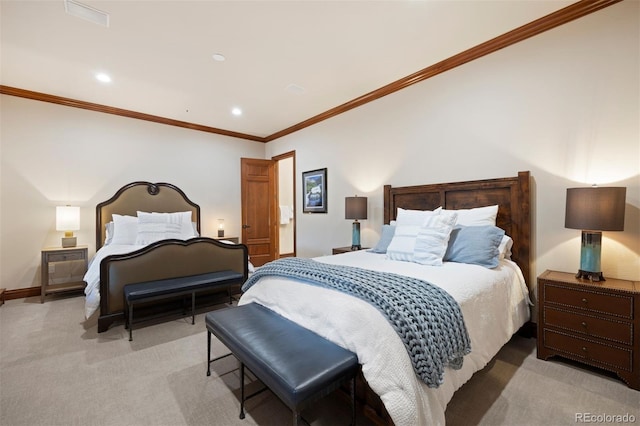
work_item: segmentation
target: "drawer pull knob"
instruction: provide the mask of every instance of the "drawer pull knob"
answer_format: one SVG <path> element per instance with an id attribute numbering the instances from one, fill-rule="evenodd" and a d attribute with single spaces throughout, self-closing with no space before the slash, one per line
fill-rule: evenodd
<path id="1" fill-rule="evenodd" d="M 581 325 L 586 328 L 587 327 L 587 323 L 586 322 L 582 322 Z"/>
<path id="2" fill-rule="evenodd" d="M 587 348 L 586 347 L 582 347 L 582 351 L 585 352 L 587 352 Z"/>
<path id="3" fill-rule="evenodd" d="M 583 297 L 582 302 L 586 304 L 588 302 L 586 298 L 584 298 Z"/>

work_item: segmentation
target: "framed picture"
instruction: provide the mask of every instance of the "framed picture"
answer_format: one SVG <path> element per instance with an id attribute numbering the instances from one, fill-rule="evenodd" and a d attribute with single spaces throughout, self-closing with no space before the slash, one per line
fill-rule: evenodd
<path id="1" fill-rule="evenodd" d="M 303 183 L 303 213 L 327 213 L 327 168 L 315 170 L 302 173 Z"/>

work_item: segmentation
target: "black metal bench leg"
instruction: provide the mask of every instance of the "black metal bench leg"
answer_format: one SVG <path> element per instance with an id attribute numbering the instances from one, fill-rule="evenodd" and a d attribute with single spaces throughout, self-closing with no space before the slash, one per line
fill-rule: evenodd
<path id="1" fill-rule="evenodd" d="M 240 413 L 239 417 L 240 419 L 244 419 L 245 418 L 244 407 L 245 398 L 244 385 L 245 368 L 244 363 L 240 362 L 240 371 L 241 399 Z"/>
<path id="2" fill-rule="evenodd" d="M 207 376 L 210 376 L 211 374 L 210 368 L 211 362 L 211 332 L 209 331 L 207 331 L 207 347 L 208 361 L 207 366 L 208 364 L 207 372 Z"/>
<path id="3" fill-rule="evenodd" d="M 129 318 L 128 322 L 129 328 L 129 341 L 132 341 L 132 335 L 133 323 L 132 319 L 133 315 L 133 303 L 130 303 L 129 306 Z"/>
<path id="4" fill-rule="evenodd" d="M 354 376 L 350 383 L 350 388 L 352 411 L 352 417 L 351 424 L 352 426 L 356 426 L 356 377 Z"/>
<path id="5" fill-rule="evenodd" d="M 127 316 L 128 308 L 129 304 L 125 295 L 123 293 L 123 305 L 125 308 L 123 311 L 125 319 L 125 323 L 124 325 L 125 329 L 128 329 L 129 321 L 128 314 Z"/>
<path id="6" fill-rule="evenodd" d="M 192 325 L 195 324 L 195 292 L 192 292 Z"/>

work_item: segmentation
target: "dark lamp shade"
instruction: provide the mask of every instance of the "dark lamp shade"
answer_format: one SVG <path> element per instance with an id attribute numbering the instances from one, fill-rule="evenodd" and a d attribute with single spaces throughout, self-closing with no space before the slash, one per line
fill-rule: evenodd
<path id="1" fill-rule="evenodd" d="M 600 231 L 623 231 L 624 227 L 626 187 L 589 187 L 585 188 L 567 188 L 565 218 L 565 228 Z"/>
<path id="2" fill-rule="evenodd" d="M 345 197 L 345 219 L 367 219 L 367 197 L 359 197 Z"/>

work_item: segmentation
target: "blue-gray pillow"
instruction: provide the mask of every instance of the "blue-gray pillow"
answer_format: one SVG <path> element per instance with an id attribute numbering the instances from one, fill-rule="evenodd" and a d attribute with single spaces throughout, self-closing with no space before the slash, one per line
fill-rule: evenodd
<path id="1" fill-rule="evenodd" d="M 499 263 L 499 246 L 505 233 L 503 229 L 491 225 L 481 226 L 464 226 L 458 225 L 451 232 L 447 250 L 443 259 L 445 261 L 480 265 L 489 268 L 495 268 Z"/>
<path id="2" fill-rule="evenodd" d="M 377 253 L 383 253 L 383 254 L 387 252 L 387 248 L 391 242 L 395 233 L 395 226 L 385 224 L 382 228 L 381 237 L 375 247 L 370 250 L 370 252 Z"/>

